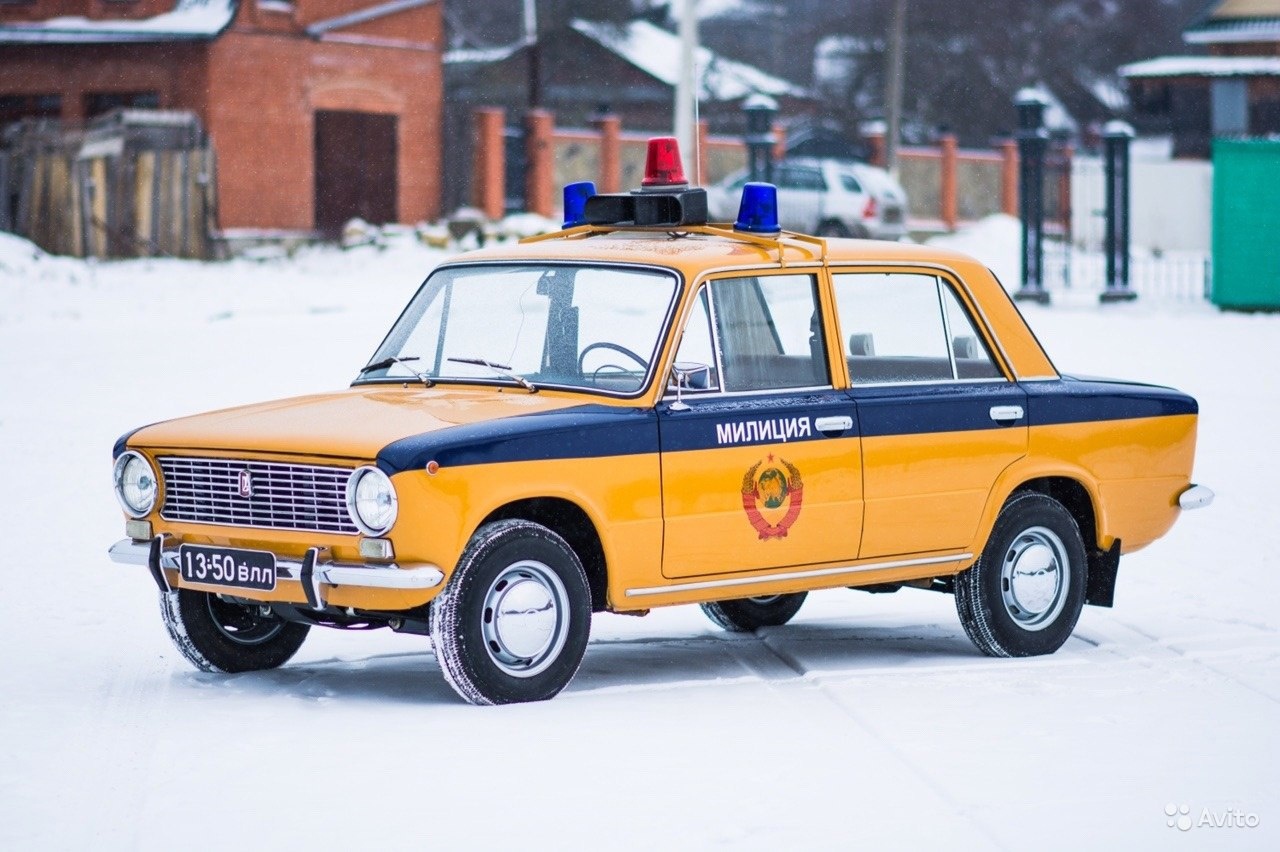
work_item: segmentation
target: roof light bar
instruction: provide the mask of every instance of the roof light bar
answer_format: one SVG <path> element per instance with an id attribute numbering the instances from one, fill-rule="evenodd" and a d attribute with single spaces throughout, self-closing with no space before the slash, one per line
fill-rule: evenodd
<path id="1" fill-rule="evenodd" d="M 701 188 L 689 188 L 680 158 L 678 145 L 673 137 L 657 137 L 650 140 L 646 160 L 646 170 L 641 189 L 619 194 L 593 194 L 585 200 L 580 216 L 571 216 L 570 189 L 581 184 L 565 186 L 565 227 L 581 224 L 676 228 L 686 225 L 702 225 L 708 222 L 708 208 L 706 190 Z"/>
<path id="2" fill-rule="evenodd" d="M 588 199 L 596 194 L 595 184 L 589 180 L 565 185 L 563 189 L 563 228 L 570 228 L 586 224 L 585 209 Z"/>
<path id="3" fill-rule="evenodd" d="M 675 137 L 655 137 L 648 140 L 644 177 L 642 181 L 642 188 L 651 189 L 689 185 L 684 173 L 678 142 Z"/>
<path id="4" fill-rule="evenodd" d="M 743 187 L 738 216 L 734 226 L 735 230 L 753 234 L 776 235 L 781 232 L 777 203 L 777 189 L 773 184 L 758 182 L 747 182 Z"/>

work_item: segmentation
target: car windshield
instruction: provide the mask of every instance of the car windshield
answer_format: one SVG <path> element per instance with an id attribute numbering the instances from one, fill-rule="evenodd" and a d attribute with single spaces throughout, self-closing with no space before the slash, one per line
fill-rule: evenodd
<path id="1" fill-rule="evenodd" d="M 620 395 L 635 394 L 645 388 L 678 285 L 674 273 L 627 267 L 517 264 L 445 267 L 431 274 L 377 351 L 359 381 L 460 381 L 578 389 Z"/>

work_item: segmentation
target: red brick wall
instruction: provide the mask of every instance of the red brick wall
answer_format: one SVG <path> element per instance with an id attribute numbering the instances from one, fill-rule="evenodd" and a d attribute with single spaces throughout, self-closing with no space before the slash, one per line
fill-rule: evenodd
<path id="1" fill-rule="evenodd" d="M 172 10 L 177 0 L 35 0 L 35 2 L 0 5 L 0 21 L 33 21 L 65 16 L 85 17 L 92 19 L 132 19 L 147 18 Z"/>
<path id="2" fill-rule="evenodd" d="M 243 0 L 234 26 L 213 42 L 125 45 L 5 46 L 0 94 L 62 94 L 64 120 L 74 124 L 82 120 L 85 93 L 157 91 L 162 108 L 192 110 L 212 136 L 218 159 L 219 225 L 224 228 L 311 229 L 314 225 L 314 111 L 336 109 L 397 115 L 398 219 L 410 223 L 440 215 L 440 126 L 443 92 L 439 45 L 443 42 L 440 2 L 339 31 L 319 41 L 295 32 L 280 32 L 283 21 L 298 30 L 290 15 L 278 15 L 265 27 L 254 22 L 270 14 L 256 10 L 256 0 Z M 300 13 L 319 3 L 328 17 L 373 4 L 370 0 L 300 0 Z M 341 39 L 371 37 L 418 45 L 402 47 L 344 43 Z M 45 18 L 58 0 L 38 0 Z M 84 14 L 84 0 L 76 5 L 64 0 L 75 14 Z"/>
<path id="3" fill-rule="evenodd" d="M 438 49 L 408 49 L 329 42 L 260 32 L 240 22 L 211 45 L 209 65 L 210 102 L 205 121 L 219 156 L 220 225 L 225 228 L 311 228 L 314 223 L 314 113 L 316 109 L 362 111 L 398 115 L 398 216 L 402 223 L 434 218 L 439 214 L 440 186 L 439 126 L 443 92 Z M 440 4 L 434 4 L 384 19 L 426 44 L 440 44 Z M 335 32 L 334 36 L 359 35 L 359 27 Z"/>
<path id="4" fill-rule="evenodd" d="M 159 95 L 161 108 L 193 110 L 204 119 L 206 105 L 204 47 L 197 44 L 138 44 L 134 45 L 62 45 L 50 46 L 6 45 L 3 49 L 3 72 L 0 76 L 0 92 L 7 94 L 62 94 L 62 119 L 73 126 L 84 118 L 84 96 L 88 93 L 156 91 Z"/>

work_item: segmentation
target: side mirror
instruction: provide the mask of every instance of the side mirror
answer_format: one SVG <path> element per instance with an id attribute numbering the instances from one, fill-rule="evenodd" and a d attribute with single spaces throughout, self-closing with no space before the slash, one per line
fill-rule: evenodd
<path id="1" fill-rule="evenodd" d="M 711 390 L 711 368 L 707 365 L 695 362 L 677 362 L 673 364 L 671 376 L 668 387 L 675 386 L 677 398 L 670 406 L 670 410 L 677 411 L 689 410 L 689 406 L 683 402 L 682 393 L 683 389 L 698 390 Z"/>

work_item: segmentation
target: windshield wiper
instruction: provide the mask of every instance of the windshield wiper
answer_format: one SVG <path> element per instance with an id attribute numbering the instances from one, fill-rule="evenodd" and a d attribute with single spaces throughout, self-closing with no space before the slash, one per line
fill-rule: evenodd
<path id="1" fill-rule="evenodd" d="M 403 357 L 387 357 L 367 365 L 358 372 L 361 376 L 375 370 L 387 368 L 396 364 L 402 365 L 427 387 L 431 387 L 434 383 L 432 379 L 408 366 L 406 362 L 421 360 L 418 356 L 405 356 Z"/>
<path id="2" fill-rule="evenodd" d="M 485 366 L 497 374 L 510 379 L 525 388 L 531 393 L 536 393 L 537 389 L 529 380 L 513 372 L 511 366 L 491 362 L 485 359 L 472 357 L 450 357 L 445 360 L 453 362 L 477 366 Z"/>

